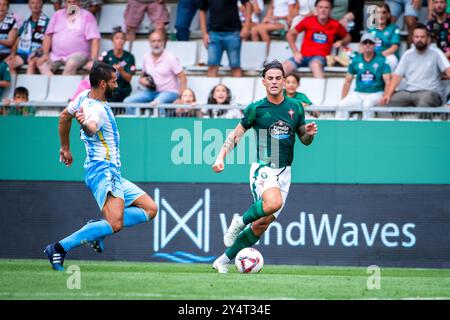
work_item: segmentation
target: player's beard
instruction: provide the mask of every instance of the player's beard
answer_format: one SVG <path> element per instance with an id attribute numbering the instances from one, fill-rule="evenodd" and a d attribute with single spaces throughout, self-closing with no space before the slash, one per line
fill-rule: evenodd
<path id="1" fill-rule="evenodd" d="M 106 100 L 110 100 L 113 97 L 114 89 L 111 89 L 108 85 L 105 90 L 105 96 Z"/>

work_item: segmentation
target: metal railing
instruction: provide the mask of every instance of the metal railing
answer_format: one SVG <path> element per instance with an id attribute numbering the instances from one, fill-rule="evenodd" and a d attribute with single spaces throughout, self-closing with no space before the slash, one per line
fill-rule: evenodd
<path id="1" fill-rule="evenodd" d="M 312 105 L 305 108 L 307 118 L 348 120 L 351 119 L 373 120 L 378 119 L 405 120 L 433 120 L 448 121 L 450 118 L 450 108 L 446 106 L 438 107 L 391 107 L 379 106 L 368 109 L 361 107 L 352 107 L 320 106 Z M 148 103 L 108 103 L 117 117 L 185 117 L 208 118 L 240 118 L 246 105 L 235 104 L 227 105 L 214 105 L 202 104 L 194 105 L 168 104 L 151 105 Z M 31 114 L 37 116 L 58 116 L 61 111 L 68 105 L 64 102 L 29 102 L 17 104 L 8 104 L 0 103 L 0 115 L 7 115 L 11 114 L 10 110 L 14 107 L 16 112 L 11 113 L 17 116 L 21 114 L 20 110 L 28 110 L 35 109 Z M 340 113 L 340 117 L 336 117 L 336 112 Z"/>

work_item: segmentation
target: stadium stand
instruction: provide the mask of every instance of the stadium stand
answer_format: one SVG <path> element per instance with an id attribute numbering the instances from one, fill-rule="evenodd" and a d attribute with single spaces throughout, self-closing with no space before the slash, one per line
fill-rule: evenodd
<path id="1" fill-rule="evenodd" d="M 78 85 L 84 76 L 80 75 L 72 75 L 68 76 L 56 75 L 49 78 L 49 85 L 48 94 L 45 101 L 54 102 L 67 102 L 76 90 Z"/>
<path id="2" fill-rule="evenodd" d="M 29 101 L 45 101 L 48 94 L 49 81 L 49 77 L 42 75 L 32 75 L 19 74 L 17 77 L 16 87 L 23 86 L 29 90 Z"/>

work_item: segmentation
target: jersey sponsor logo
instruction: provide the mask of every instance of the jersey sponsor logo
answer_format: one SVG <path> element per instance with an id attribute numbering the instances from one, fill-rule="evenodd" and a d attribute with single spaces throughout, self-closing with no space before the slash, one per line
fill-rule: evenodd
<path id="1" fill-rule="evenodd" d="M 280 120 L 270 126 L 269 131 L 272 138 L 280 140 L 287 139 L 292 135 L 292 127 L 288 124 Z"/>
<path id="2" fill-rule="evenodd" d="M 367 73 L 361 74 L 361 81 L 365 84 L 369 84 L 373 83 L 374 79 L 375 78 L 373 74 L 368 71 L 365 72 Z"/>
<path id="3" fill-rule="evenodd" d="M 326 44 L 328 41 L 328 36 L 326 34 L 322 33 L 314 33 L 312 37 L 312 40 L 317 43 L 322 44 Z"/>

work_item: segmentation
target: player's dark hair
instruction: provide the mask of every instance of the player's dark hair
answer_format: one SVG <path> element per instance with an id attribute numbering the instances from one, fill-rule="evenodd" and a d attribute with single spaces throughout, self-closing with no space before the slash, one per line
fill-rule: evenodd
<path id="1" fill-rule="evenodd" d="M 426 33 L 428 37 L 429 35 L 429 31 L 426 25 L 425 24 L 418 22 L 414 29 L 414 30 L 421 29 L 419 30 L 424 30 Z"/>
<path id="2" fill-rule="evenodd" d="M 116 69 L 112 66 L 106 63 L 99 61 L 95 61 L 91 70 L 89 76 L 90 83 L 92 88 L 97 88 L 102 80 L 103 80 L 107 83 L 112 77 L 112 73 L 116 73 Z"/>
<path id="3" fill-rule="evenodd" d="M 277 60 L 273 60 L 264 64 L 263 69 L 261 73 L 263 78 L 264 78 L 267 71 L 271 69 L 278 69 L 282 71 L 283 76 L 284 78 L 285 74 L 283 66 L 281 62 Z"/>
<path id="4" fill-rule="evenodd" d="M 29 92 L 27 88 L 20 86 L 21 87 L 16 87 L 14 90 L 13 96 L 15 97 L 15 96 L 19 94 L 24 95 L 28 98 L 29 96 Z"/>
<path id="5" fill-rule="evenodd" d="M 333 8 L 334 4 L 334 0 L 316 0 L 315 3 L 315 5 L 313 6 L 317 7 L 318 3 L 321 1 L 325 1 L 329 2 L 332 8 Z"/>
<path id="6" fill-rule="evenodd" d="M 294 77 L 296 79 L 297 83 L 300 83 L 300 77 L 295 73 L 291 73 L 287 75 L 286 74 L 286 78 L 290 77 Z"/>

